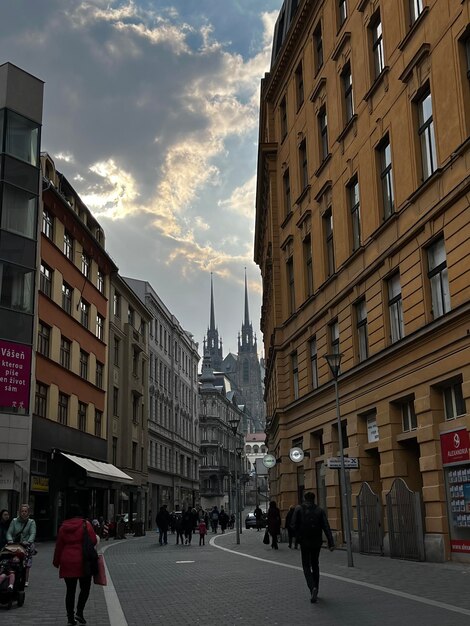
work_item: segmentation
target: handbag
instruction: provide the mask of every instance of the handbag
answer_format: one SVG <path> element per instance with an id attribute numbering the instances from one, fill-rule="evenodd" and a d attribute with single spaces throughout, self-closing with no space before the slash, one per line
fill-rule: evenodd
<path id="1" fill-rule="evenodd" d="M 97 565 L 98 571 L 93 577 L 94 584 L 105 586 L 107 585 L 106 573 L 105 568 L 104 557 L 102 553 L 98 555 Z"/>
<path id="2" fill-rule="evenodd" d="M 267 545 L 269 545 L 270 541 L 269 532 L 270 531 L 266 530 L 263 539 L 263 543 Z"/>
<path id="3" fill-rule="evenodd" d="M 84 576 L 96 575 L 98 571 L 98 555 L 96 551 L 95 547 L 89 535 L 87 527 L 86 520 L 83 520 L 83 537 L 82 548 L 83 558 Z"/>

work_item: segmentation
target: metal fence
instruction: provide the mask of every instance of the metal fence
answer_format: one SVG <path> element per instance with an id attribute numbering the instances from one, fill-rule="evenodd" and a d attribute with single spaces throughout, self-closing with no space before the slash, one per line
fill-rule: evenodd
<path id="1" fill-rule="evenodd" d="M 356 499 L 356 504 L 358 520 L 359 549 L 361 553 L 384 555 L 384 548 L 383 515 L 382 508 L 379 496 L 375 493 L 367 482 L 364 482 Z"/>
<path id="2" fill-rule="evenodd" d="M 397 558 L 423 561 L 425 557 L 422 513 L 420 493 L 409 490 L 403 478 L 396 478 L 393 483 L 390 492 L 386 495 L 387 513 L 391 556 Z"/>

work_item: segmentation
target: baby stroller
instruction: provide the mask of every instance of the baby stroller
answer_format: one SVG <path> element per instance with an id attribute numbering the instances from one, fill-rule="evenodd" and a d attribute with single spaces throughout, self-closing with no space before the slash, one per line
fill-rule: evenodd
<path id="1" fill-rule="evenodd" d="M 18 607 L 23 606 L 25 598 L 25 579 L 26 569 L 25 565 L 27 554 L 26 548 L 19 544 L 9 544 L 4 546 L 0 553 L 0 574 L 6 574 L 5 579 L 0 582 L 0 605 L 6 605 L 9 610 L 12 606 L 13 602 L 17 602 Z M 14 574 L 15 579 L 12 590 L 10 587 L 10 574 Z"/>

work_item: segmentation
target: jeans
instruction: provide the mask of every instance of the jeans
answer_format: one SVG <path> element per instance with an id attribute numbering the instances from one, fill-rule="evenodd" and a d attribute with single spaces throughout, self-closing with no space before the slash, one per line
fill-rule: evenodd
<path id="1" fill-rule="evenodd" d="M 310 543 L 302 540 L 301 547 L 301 557 L 304 574 L 308 587 L 311 592 L 313 588 L 319 588 L 319 579 L 320 575 L 319 568 L 319 558 L 321 547 L 321 543 Z"/>
<path id="2" fill-rule="evenodd" d="M 277 533 L 270 533 L 272 532 L 268 533 L 271 535 L 271 547 L 275 549 L 278 549 L 278 537 Z"/>
<path id="3" fill-rule="evenodd" d="M 77 577 L 69 578 L 64 578 L 67 590 L 66 593 L 66 597 L 65 601 L 67 614 L 68 617 L 73 617 L 74 615 L 75 598 L 77 583 L 78 580 L 80 584 L 80 591 L 78 599 L 76 613 L 79 615 L 83 615 L 84 608 L 88 599 L 91 585 L 91 576 L 85 576 L 87 577 L 75 578 Z"/>
<path id="4" fill-rule="evenodd" d="M 159 528 L 159 543 L 162 544 L 162 543 L 167 544 L 167 529 L 163 530 L 164 529 Z"/>

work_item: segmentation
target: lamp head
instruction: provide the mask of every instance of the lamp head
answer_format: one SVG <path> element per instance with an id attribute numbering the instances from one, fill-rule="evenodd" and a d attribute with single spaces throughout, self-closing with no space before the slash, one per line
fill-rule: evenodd
<path id="1" fill-rule="evenodd" d="M 240 418 L 236 416 L 234 416 L 228 420 L 229 425 L 233 433 L 234 434 L 238 433 L 237 432 L 240 421 Z"/>
<path id="2" fill-rule="evenodd" d="M 341 353 L 335 353 L 331 354 L 324 355 L 327 361 L 333 376 L 335 380 L 338 378 L 340 371 L 340 367 L 343 354 Z"/>

